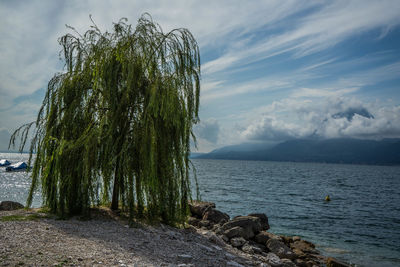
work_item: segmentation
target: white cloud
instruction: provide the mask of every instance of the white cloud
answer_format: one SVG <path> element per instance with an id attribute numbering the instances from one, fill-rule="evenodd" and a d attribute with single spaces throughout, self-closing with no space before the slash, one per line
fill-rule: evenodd
<path id="1" fill-rule="evenodd" d="M 380 139 L 385 138 L 400 138 L 400 106 L 379 106 L 375 103 L 364 103 L 353 98 L 339 97 L 322 98 L 304 101 L 299 99 L 287 99 L 275 102 L 263 108 L 265 112 L 257 119 L 250 123 L 242 133 L 244 137 L 250 140 L 271 141 L 281 141 L 296 138 L 307 138 L 311 137 L 326 138 L 339 138 L 343 137 L 354 138 Z"/>

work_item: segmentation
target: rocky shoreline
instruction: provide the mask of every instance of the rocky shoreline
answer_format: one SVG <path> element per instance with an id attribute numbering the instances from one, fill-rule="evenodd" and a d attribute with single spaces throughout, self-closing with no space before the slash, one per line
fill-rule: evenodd
<path id="1" fill-rule="evenodd" d="M 321 255 L 313 243 L 302 239 L 298 236 L 289 237 L 291 236 L 278 235 L 268 232 L 269 228 L 268 218 L 265 214 L 259 213 L 255 213 L 244 216 L 237 216 L 231 220 L 228 214 L 222 212 L 216 209 L 215 203 L 207 202 L 194 202 L 190 204 L 191 215 L 189 219 L 189 224 L 204 231 L 202 234 L 212 236 L 220 242 L 224 242 L 227 246 L 231 246 L 249 255 L 259 266 L 286 267 L 312 267 L 317 266 L 340 267 L 350 266 L 335 259 Z"/>
<path id="2" fill-rule="evenodd" d="M 332 267 L 349 266 L 334 259 L 322 256 L 313 244 L 298 237 L 279 236 L 269 232 L 268 217 L 264 214 L 251 214 L 230 219 L 228 215 L 216 209 L 215 204 L 208 202 L 194 202 L 190 204 L 192 216 L 184 230 L 160 224 L 156 226 L 141 224 L 134 228 L 129 228 L 126 220 L 106 209 L 93 209 L 91 221 L 85 221 L 74 218 L 67 220 L 59 220 L 36 209 L 20 209 L 21 205 L 3 201 L 0 205 L 0 260 L 0 266 L 181 266 L 229 266 L 238 267 L 242 266 L 287 267 L 297 266 L 304 267 L 325 266 Z"/>

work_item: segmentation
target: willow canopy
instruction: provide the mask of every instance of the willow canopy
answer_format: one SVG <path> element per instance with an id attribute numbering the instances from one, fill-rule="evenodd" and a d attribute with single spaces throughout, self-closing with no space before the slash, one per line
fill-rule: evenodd
<path id="1" fill-rule="evenodd" d="M 113 31 L 102 33 L 93 21 L 93 26 L 83 36 L 70 27 L 72 33 L 63 36 L 58 40 L 62 47 L 61 56 L 65 61 L 65 72 L 56 74 L 49 82 L 46 94 L 35 122 L 22 126 L 13 134 L 10 144 L 14 144 L 15 137 L 20 135 L 24 145 L 31 127 L 35 129 L 30 150 L 31 154 L 37 152 L 33 163 L 32 182 L 27 204 L 31 205 L 33 193 L 41 186 L 44 204 L 53 212 L 62 215 L 86 214 L 91 206 L 111 202 L 111 209 L 128 209 L 131 218 L 145 214 L 152 218 L 170 223 L 182 222 L 187 214 L 187 204 L 191 196 L 189 174 L 191 168 L 189 158 L 193 124 L 198 122 L 200 83 L 200 63 L 199 48 L 192 34 L 186 29 L 176 29 L 165 34 L 147 13 L 139 19 L 135 30 L 124 18 L 114 24 Z"/>

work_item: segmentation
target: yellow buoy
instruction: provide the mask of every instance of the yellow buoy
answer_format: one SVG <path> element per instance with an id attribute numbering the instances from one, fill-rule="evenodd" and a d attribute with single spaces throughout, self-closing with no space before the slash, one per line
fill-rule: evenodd
<path id="1" fill-rule="evenodd" d="M 325 201 L 330 201 L 330 196 L 328 194 L 325 198 Z"/>

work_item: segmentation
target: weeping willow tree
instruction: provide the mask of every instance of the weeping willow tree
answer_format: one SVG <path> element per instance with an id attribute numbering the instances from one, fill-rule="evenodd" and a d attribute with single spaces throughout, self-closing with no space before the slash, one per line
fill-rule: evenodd
<path id="1" fill-rule="evenodd" d="M 122 208 L 128 210 L 131 218 L 144 216 L 170 223 L 183 222 L 188 212 L 187 204 L 191 197 L 189 174 L 191 167 L 189 159 L 190 139 L 194 137 L 192 127 L 198 120 L 200 84 L 200 63 L 199 48 L 192 34 L 186 29 L 177 29 L 164 33 L 148 14 L 143 14 L 134 30 L 125 18 L 114 24 L 113 31 L 103 33 L 92 20 L 93 26 L 82 36 L 70 26 L 71 32 L 58 39 L 63 49 L 60 54 L 65 61 L 65 72 L 56 74 L 50 81 L 36 121 L 22 126 L 12 135 L 11 145 L 19 135 L 22 140 L 20 149 L 24 147 L 30 128 L 35 129 L 30 149 L 31 157 L 36 151 L 36 156 L 33 161 L 32 182 L 27 202 L 30 207 L 34 192 L 41 186 L 44 204 L 53 212 L 65 216 L 88 213 L 90 206 L 108 202 L 114 210 Z"/>

